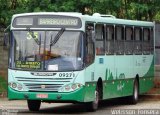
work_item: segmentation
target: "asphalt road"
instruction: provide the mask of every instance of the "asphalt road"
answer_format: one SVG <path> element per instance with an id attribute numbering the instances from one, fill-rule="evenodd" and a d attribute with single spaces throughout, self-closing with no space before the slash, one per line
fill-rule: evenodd
<path id="1" fill-rule="evenodd" d="M 82 115 L 123 115 L 153 115 L 157 114 L 158 115 L 160 114 L 160 96 L 154 97 L 156 96 L 141 96 L 139 100 L 139 103 L 135 105 L 130 105 L 126 100 L 126 98 L 121 98 L 106 100 L 101 102 L 99 108 L 96 112 L 88 112 L 83 104 L 62 103 L 53 103 L 49 104 L 47 103 L 43 103 L 42 102 L 40 111 L 36 112 L 31 112 L 28 110 L 26 101 L 8 101 L 6 98 L 0 99 L 0 115 L 1 115 L 2 112 L 2 115 L 49 115 L 54 114 L 61 115 L 65 114 L 70 115 L 84 114 Z"/>

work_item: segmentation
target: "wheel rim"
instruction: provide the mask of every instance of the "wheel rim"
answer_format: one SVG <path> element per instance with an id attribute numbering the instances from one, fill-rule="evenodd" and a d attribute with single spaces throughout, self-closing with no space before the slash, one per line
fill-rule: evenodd
<path id="1" fill-rule="evenodd" d="M 138 90 L 137 81 L 135 84 L 134 92 L 134 96 L 135 100 L 138 100 Z"/>
<path id="2" fill-rule="evenodd" d="M 95 94 L 94 107 L 96 110 L 98 107 L 99 97 L 99 93 L 96 89 Z"/>

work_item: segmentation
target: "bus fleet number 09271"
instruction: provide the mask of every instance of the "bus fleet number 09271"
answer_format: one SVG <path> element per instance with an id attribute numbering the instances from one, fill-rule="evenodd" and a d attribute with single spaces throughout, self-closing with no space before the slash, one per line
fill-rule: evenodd
<path id="1" fill-rule="evenodd" d="M 61 73 L 60 72 L 59 77 L 64 78 L 68 78 L 75 77 L 75 74 L 73 73 Z"/>

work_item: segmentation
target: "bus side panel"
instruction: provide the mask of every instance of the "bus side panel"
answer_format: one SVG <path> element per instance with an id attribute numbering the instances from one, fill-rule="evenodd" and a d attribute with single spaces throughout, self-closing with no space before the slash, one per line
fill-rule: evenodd
<path id="1" fill-rule="evenodd" d="M 121 95 L 121 91 L 118 91 L 117 88 L 118 84 L 119 86 L 119 81 L 117 80 L 112 80 L 105 82 L 103 86 L 104 90 L 103 89 L 104 92 L 103 99 L 107 99 L 111 98 L 120 97 Z"/>
<path id="2" fill-rule="evenodd" d="M 96 66 L 95 73 L 96 71 L 95 75 L 98 77 L 102 78 L 103 84 L 103 99 L 106 99 L 110 97 L 111 94 L 112 96 L 113 97 L 117 97 L 118 95 L 116 89 L 115 91 L 116 87 L 116 83 L 114 84 L 112 84 L 112 81 L 114 81 L 115 71 L 115 56 L 113 55 L 109 55 L 107 56 L 97 56 L 96 59 Z"/>
<path id="3" fill-rule="evenodd" d="M 132 91 L 133 87 L 132 82 L 135 75 L 133 73 L 133 63 L 132 65 L 133 60 L 133 56 L 131 55 L 116 55 L 115 62 L 116 78 L 119 82 L 118 86 L 117 87 L 117 91 L 119 91 L 120 92 L 121 90 L 121 95 L 119 96 L 126 96 L 131 95 L 133 90 Z"/>
<path id="4" fill-rule="evenodd" d="M 100 65 L 97 64 L 97 69 L 94 71 L 96 71 L 96 75 L 103 76 L 105 75 L 101 75 L 101 71 L 105 69 L 104 68 L 106 68 L 106 73 L 103 84 L 103 99 L 107 99 L 112 98 L 126 96 L 131 95 L 133 91 L 133 83 L 135 74 L 134 76 L 133 73 L 133 56 L 131 55 L 126 56 L 122 55 L 108 55 L 110 56 L 106 56 L 103 68 L 101 68 L 99 67 L 103 65 L 102 64 Z M 99 57 L 96 62 L 100 61 L 98 59 L 103 57 Z"/>
<path id="5" fill-rule="evenodd" d="M 152 63 L 148 65 L 149 70 L 148 70 L 144 76 L 139 79 L 139 81 L 140 83 L 139 82 L 140 86 L 139 89 L 140 87 L 140 94 L 144 93 L 150 90 L 154 85 L 154 58 L 152 58 Z"/>
<path id="6" fill-rule="evenodd" d="M 131 79 L 126 79 L 124 80 L 120 80 L 106 81 L 108 82 L 104 83 L 104 86 L 103 86 L 106 92 L 107 90 L 107 93 L 105 93 L 104 98 L 105 99 L 107 99 L 119 97 L 132 95 L 133 89 L 132 91 L 133 87 L 133 81 L 135 80 Z M 125 86 L 123 89 L 123 85 Z"/>
<path id="7" fill-rule="evenodd" d="M 125 84 L 125 86 L 123 90 L 123 96 L 131 96 L 133 94 L 133 90 L 134 78 L 129 78 L 131 79 L 127 79 L 123 80 L 122 84 Z"/>
<path id="8" fill-rule="evenodd" d="M 85 102 L 90 102 L 94 100 L 95 92 L 94 94 L 96 87 L 96 82 L 86 82 L 85 87 L 84 101 Z"/>
<path id="9" fill-rule="evenodd" d="M 95 92 L 97 80 L 95 76 L 95 65 L 94 67 L 95 64 L 94 63 L 85 68 L 84 81 L 85 79 L 85 89 L 84 102 L 87 102 L 95 100 L 94 99 Z"/>
<path id="10" fill-rule="evenodd" d="M 140 92 L 139 90 L 140 94 L 142 94 L 148 92 L 154 85 L 153 79 L 154 81 L 154 79 L 150 77 L 151 78 L 140 78 L 139 82 L 140 84 L 140 88 L 139 86 L 140 90 L 139 88 Z"/>

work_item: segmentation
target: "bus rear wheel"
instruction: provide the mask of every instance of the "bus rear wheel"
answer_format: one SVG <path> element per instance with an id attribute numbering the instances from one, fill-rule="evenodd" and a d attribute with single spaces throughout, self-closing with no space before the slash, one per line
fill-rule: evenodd
<path id="1" fill-rule="evenodd" d="M 138 80 L 136 78 L 134 82 L 133 94 L 131 98 L 131 104 L 137 104 L 139 96 L 139 89 Z"/>
<path id="2" fill-rule="evenodd" d="M 41 103 L 41 101 L 39 100 L 27 100 L 28 108 L 30 111 L 39 111 Z"/>
<path id="3" fill-rule="evenodd" d="M 97 85 L 95 92 L 95 94 L 94 101 L 90 102 L 88 102 L 86 108 L 87 106 L 87 110 L 92 112 L 97 110 L 98 109 L 99 99 L 99 89 Z"/>

